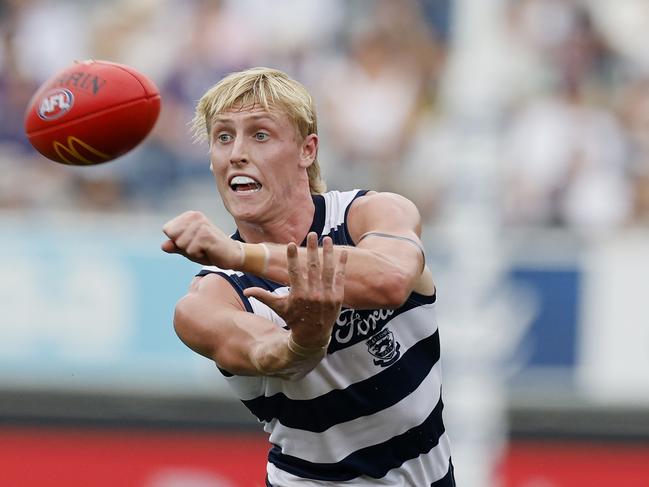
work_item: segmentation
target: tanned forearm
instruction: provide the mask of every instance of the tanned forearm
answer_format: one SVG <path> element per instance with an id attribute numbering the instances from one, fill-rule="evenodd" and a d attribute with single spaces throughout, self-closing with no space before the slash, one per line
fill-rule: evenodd
<path id="1" fill-rule="evenodd" d="M 230 310 L 227 306 L 215 307 L 213 293 L 199 290 L 192 292 L 179 301 L 176 307 L 174 319 L 174 327 L 178 336 L 189 348 L 202 355 L 215 361 L 221 367 L 236 375 L 261 375 L 277 377 L 289 380 L 297 380 L 314 368 L 326 353 L 326 348 L 304 350 L 290 346 L 290 333 L 260 317 L 242 311 Z M 215 278 L 208 278 L 207 286 L 214 286 Z"/>
<path id="2" fill-rule="evenodd" d="M 419 275 L 417 270 L 421 263 L 419 255 L 415 252 L 405 257 L 397 258 L 388 258 L 381 252 L 362 248 L 345 246 L 335 246 L 336 257 L 344 248 L 348 253 L 344 297 L 344 306 L 358 309 L 393 308 L 399 307 L 409 295 Z M 266 244 L 268 251 L 268 259 L 264 270 L 255 273 L 261 277 L 285 284 L 289 282 L 286 259 L 286 246 L 278 244 Z M 306 249 L 299 248 L 300 258 L 304 259 L 306 255 Z"/>
<path id="3" fill-rule="evenodd" d="M 276 377 L 288 380 L 297 380 L 303 377 L 319 363 L 326 353 L 326 346 L 320 349 L 304 355 L 296 354 L 289 345 L 290 332 L 275 333 L 270 339 L 263 340 L 259 340 L 256 346 L 252 347 L 249 354 L 249 358 L 257 373 L 261 375 Z"/>

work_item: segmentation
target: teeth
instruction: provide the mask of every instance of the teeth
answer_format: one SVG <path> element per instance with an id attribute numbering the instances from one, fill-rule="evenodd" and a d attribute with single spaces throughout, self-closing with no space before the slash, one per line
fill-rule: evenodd
<path id="1" fill-rule="evenodd" d="M 251 178 L 247 176 L 235 176 L 230 182 L 230 186 L 248 184 L 259 184 L 258 182 Z"/>
<path id="2" fill-rule="evenodd" d="M 240 176 L 234 176 L 230 181 L 230 186 L 234 191 L 239 192 L 256 192 L 261 190 L 261 184 L 252 178 L 248 176 L 238 175 Z"/>

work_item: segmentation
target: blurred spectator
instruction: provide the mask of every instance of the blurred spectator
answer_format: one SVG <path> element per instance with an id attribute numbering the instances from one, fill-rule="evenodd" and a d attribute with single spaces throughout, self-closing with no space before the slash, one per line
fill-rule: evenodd
<path id="1" fill-rule="evenodd" d="M 613 100 L 611 95 L 617 73 L 615 56 L 595 27 L 587 10 L 580 3 L 557 0 L 529 0 L 515 6 L 519 11 L 522 33 L 545 61 L 547 70 L 553 73 L 554 82 L 546 88 L 547 95 L 530 98 L 514 111 L 505 141 L 505 217 L 510 224 L 563 226 L 589 232 L 605 231 L 621 226 L 629 216 L 632 195 L 628 178 L 624 131 L 607 104 Z M 551 36 L 544 26 L 554 30 Z"/>
<path id="2" fill-rule="evenodd" d="M 39 84 L 27 74 L 21 67 L 20 62 L 21 54 L 17 46 L 16 27 L 21 16 L 18 2 L 5 2 L 1 13 L 0 22 L 0 107 L 2 114 L 0 121 L 0 143 L 15 145 L 17 149 L 30 149 L 23 128 L 24 112 L 29 100 Z"/>
<path id="3" fill-rule="evenodd" d="M 340 166 L 325 172 L 334 185 L 345 188 L 363 186 L 386 190 L 395 189 L 393 185 L 401 169 L 402 155 L 408 147 L 432 81 L 438 75 L 443 49 L 437 42 L 429 26 L 423 22 L 418 3 L 411 1 L 397 3 L 380 1 L 363 24 L 350 32 L 347 57 L 337 59 L 322 78 L 320 92 L 322 117 L 327 134 L 323 138 Z"/>
<path id="4" fill-rule="evenodd" d="M 632 168 L 636 166 L 642 166 L 649 155 L 649 78 L 640 78 L 626 84 L 621 91 L 619 101 L 619 109 L 620 119 L 624 127 L 628 143 L 629 157 Z"/>
<path id="5" fill-rule="evenodd" d="M 39 84 L 25 68 L 23 50 L 25 46 L 20 44 L 19 37 L 22 25 L 27 19 L 31 8 L 38 6 L 38 2 L 21 1 L 16 0 L 0 2 L 0 111 L 2 115 L 0 119 L 0 209 L 16 209 L 36 207 L 55 207 L 62 204 L 68 187 L 68 179 L 60 174 L 52 165 L 43 162 L 30 145 L 24 132 L 24 113 L 30 99 Z"/>
<path id="6" fill-rule="evenodd" d="M 631 223 L 635 226 L 649 228 L 649 161 L 647 161 L 644 168 L 644 172 L 638 174 L 634 177 L 632 182 L 633 186 L 633 205 L 631 219 Z"/>
<path id="7" fill-rule="evenodd" d="M 625 85 L 620 98 L 620 117 L 625 129 L 629 163 L 629 172 L 633 191 L 633 202 L 631 218 L 631 224 L 649 226 L 649 78 L 639 77 L 638 79 Z"/>
<path id="8" fill-rule="evenodd" d="M 564 93 L 531 102 L 515 116 L 507 136 L 505 153 L 506 193 L 506 215 L 508 222 L 512 224 L 573 226 L 585 230 L 606 230 L 622 224 L 627 219 L 630 195 L 625 173 L 625 156 L 623 133 L 612 114 L 603 109 L 587 106 L 580 98 Z"/>
<path id="9" fill-rule="evenodd" d="M 88 13 L 95 6 L 91 3 L 49 0 L 12 0 L 8 2 L 14 12 L 12 23 L 14 30 L 18 67 L 26 76 L 35 80 L 40 84 L 58 70 L 68 65 L 73 61 L 93 57 L 89 44 L 90 32 L 92 28 Z"/>
<path id="10" fill-rule="evenodd" d="M 185 41 L 193 31 L 188 25 L 189 19 L 193 11 L 186 2 L 175 0 L 141 0 L 134 2 L 127 0 L 110 0 L 97 3 L 90 12 L 89 22 L 92 26 L 89 43 L 93 58 L 117 61 L 137 68 L 156 81 L 163 78 L 174 66 L 178 57 L 184 55 Z"/>
<path id="11" fill-rule="evenodd" d="M 225 73 L 253 65 L 276 65 L 301 79 L 313 90 L 321 117 L 321 157 L 325 175 L 333 187 L 366 187 L 401 192 L 417 202 L 427 220 L 433 224 L 445 202 L 458 142 L 437 86 L 447 74 L 446 57 L 453 55 L 451 1 L 345 1 L 284 0 L 281 7 L 258 0 L 162 0 L 93 2 L 40 0 L 5 0 L 0 3 L 0 166 L 0 208 L 82 208 L 104 211 L 162 210 L 166 205 L 187 204 L 188 195 L 199 202 L 204 189 L 211 187 L 206 146 L 193 144 L 187 124 L 198 96 Z M 585 230 L 612 230 L 627 221 L 646 222 L 649 90 L 646 75 L 649 63 L 644 47 L 646 2 L 635 0 L 588 2 L 577 0 L 512 0 L 505 4 L 504 53 L 500 61 L 504 80 L 490 99 L 501 113 L 492 120 L 491 134 L 502 135 L 504 215 L 510 224 L 552 226 Z M 102 58 L 133 65 L 149 75 L 160 88 L 163 100 L 161 118 L 145 143 L 119 160 L 96 168 L 69 168 L 44 161 L 28 144 L 22 128 L 25 107 L 34 90 L 47 77 L 75 59 Z"/>
<path id="12" fill-rule="evenodd" d="M 646 73 L 649 68 L 649 52 L 646 47 L 649 40 L 649 2 L 642 0 L 606 0 L 604 1 L 584 2 L 596 21 L 599 28 L 615 51 L 617 57 L 631 61 L 638 71 Z"/>

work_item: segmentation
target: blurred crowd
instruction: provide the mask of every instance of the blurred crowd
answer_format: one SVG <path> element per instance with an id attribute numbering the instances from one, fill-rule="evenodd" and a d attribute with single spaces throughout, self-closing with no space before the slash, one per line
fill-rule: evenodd
<path id="1" fill-rule="evenodd" d="M 304 83 L 313 92 L 318 109 L 321 140 L 320 159 L 329 187 L 339 189 L 362 187 L 399 192 L 416 201 L 429 225 L 439 223 L 455 173 L 451 170 L 463 146 L 449 143 L 454 131 L 444 86 L 455 51 L 454 30 L 457 0 L 282 0 L 276 3 L 257 0 L 108 0 L 100 1 L 0 0 L 0 209 L 31 210 L 158 211 L 208 207 L 217 197 L 208 168 L 207 147 L 193 143 L 188 125 L 194 105 L 203 92 L 228 72 L 256 65 L 279 67 Z M 500 174 L 498 210 L 502 221 L 509 226 L 538 226 L 604 232 L 636 225 L 649 225 L 649 52 L 645 48 L 649 33 L 649 3 L 644 0 L 491 0 L 500 10 L 502 53 L 497 61 L 503 84 L 494 96 L 496 117 L 489 118 L 499 154 L 492 170 Z M 150 76 L 161 89 L 163 103 L 160 119 L 145 144 L 116 161 L 101 166 L 77 168 L 47 162 L 32 149 L 23 132 L 23 115 L 31 95 L 44 80 L 76 59 L 104 59 L 129 64 Z M 467 69 L 466 76 L 480 83 L 479 73 Z"/>

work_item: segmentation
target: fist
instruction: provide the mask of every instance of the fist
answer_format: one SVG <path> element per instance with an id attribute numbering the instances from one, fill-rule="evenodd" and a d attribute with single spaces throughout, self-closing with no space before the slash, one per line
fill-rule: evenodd
<path id="1" fill-rule="evenodd" d="M 167 222 L 162 229 L 168 240 L 162 243 L 161 249 L 168 253 L 176 253 L 202 265 L 215 265 L 222 268 L 231 268 L 242 260 L 242 251 L 240 245 L 214 225 L 203 213 L 196 211 L 187 211 Z"/>

